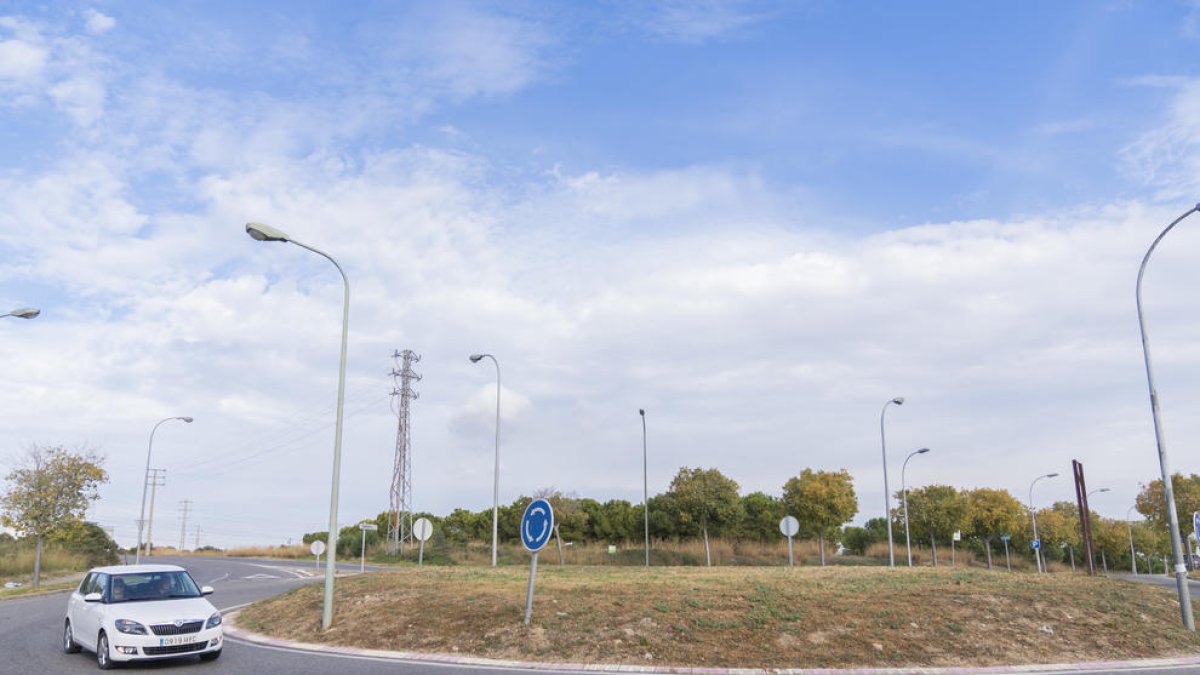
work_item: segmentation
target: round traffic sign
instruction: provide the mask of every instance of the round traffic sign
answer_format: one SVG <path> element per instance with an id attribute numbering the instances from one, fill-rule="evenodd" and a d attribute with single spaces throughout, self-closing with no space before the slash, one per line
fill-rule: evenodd
<path id="1" fill-rule="evenodd" d="M 320 540 L 314 540 L 311 544 L 310 549 L 311 553 L 315 556 L 319 556 L 323 554 L 326 549 L 326 545 L 324 541 Z"/>
<path id="2" fill-rule="evenodd" d="M 413 522 L 412 529 L 412 533 L 415 538 L 422 542 L 426 541 L 431 537 L 433 530 L 432 522 L 429 519 L 422 517 Z"/>
<path id="3" fill-rule="evenodd" d="M 779 528 L 782 534 L 787 537 L 793 537 L 798 533 L 799 523 L 795 517 L 788 515 L 781 519 L 779 523 Z"/>
<path id="4" fill-rule="evenodd" d="M 535 499 L 527 507 L 522 518 L 520 529 L 521 540 L 526 549 L 532 552 L 536 552 L 542 549 L 550 540 L 553 530 L 553 514 L 551 504 L 546 499 Z"/>
<path id="5" fill-rule="evenodd" d="M 1031 541 L 1031 548 L 1035 550 L 1037 550 L 1041 548 L 1041 544 L 1040 540 L 1036 539 L 1035 539 Z"/>

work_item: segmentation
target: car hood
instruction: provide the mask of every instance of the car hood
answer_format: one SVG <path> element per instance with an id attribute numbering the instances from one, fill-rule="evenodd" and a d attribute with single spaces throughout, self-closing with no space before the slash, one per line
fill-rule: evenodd
<path id="1" fill-rule="evenodd" d="M 137 621 L 144 624 L 155 624 L 170 623 L 176 620 L 207 620 L 217 609 L 205 598 L 179 598 L 167 600 L 123 602 L 109 606 L 108 615 L 114 618 L 124 618 Z"/>

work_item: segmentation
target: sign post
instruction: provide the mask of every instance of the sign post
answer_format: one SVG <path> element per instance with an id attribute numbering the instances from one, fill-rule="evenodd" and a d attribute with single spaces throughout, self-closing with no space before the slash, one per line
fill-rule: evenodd
<path id="1" fill-rule="evenodd" d="M 431 521 L 423 517 L 413 523 L 412 528 L 412 533 L 419 541 L 419 550 L 418 565 L 423 566 L 423 550 L 425 541 L 429 539 L 432 534 L 433 528 Z"/>
<path id="2" fill-rule="evenodd" d="M 310 549 L 311 553 L 316 557 L 316 561 L 315 566 L 319 568 L 320 564 L 320 557 L 326 549 L 325 541 L 320 540 L 314 540 L 311 544 Z"/>
<path id="3" fill-rule="evenodd" d="M 1010 559 L 1008 543 L 1011 539 L 1010 535 L 1005 535 L 1000 537 L 1004 545 L 1006 557 L 1006 566 L 1008 571 L 1011 571 L 1011 559 Z"/>
<path id="4" fill-rule="evenodd" d="M 378 530 L 377 524 L 364 522 L 359 524 L 362 539 L 360 565 L 360 573 L 365 572 L 365 539 L 367 531 L 374 531 Z"/>
<path id="5" fill-rule="evenodd" d="M 779 526 L 781 533 L 788 538 L 788 558 L 790 567 L 794 567 L 793 546 L 793 537 L 798 533 L 799 521 L 794 517 L 789 515 L 780 520 Z"/>
<path id="6" fill-rule="evenodd" d="M 526 605 L 523 624 L 529 624 L 531 616 L 538 557 L 538 552 L 548 544 L 554 529 L 554 519 L 551 505 L 546 499 L 535 499 L 527 507 L 522 518 L 520 529 L 520 535 L 522 543 L 532 554 Z"/>
<path id="7" fill-rule="evenodd" d="M 955 542 L 961 541 L 961 530 L 954 532 L 951 539 L 952 565 L 953 568 L 956 564 L 955 555 Z"/>

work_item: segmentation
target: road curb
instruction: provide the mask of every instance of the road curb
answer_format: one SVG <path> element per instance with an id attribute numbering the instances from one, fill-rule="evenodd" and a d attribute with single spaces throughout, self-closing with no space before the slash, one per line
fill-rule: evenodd
<path id="1" fill-rule="evenodd" d="M 236 609 L 223 617 L 225 636 L 261 646 L 334 655 L 395 661 L 486 668 L 549 671 L 636 673 L 667 673 L 684 675 L 972 675 L 1015 673 L 1074 672 L 1124 670 L 1195 666 L 1200 665 L 1200 656 L 1097 662 L 977 667 L 921 667 L 833 669 L 829 668 L 726 668 L 567 663 L 563 662 L 535 662 L 484 658 L 454 654 L 378 650 L 302 642 L 276 638 L 252 632 L 236 625 L 236 617 L 241 612 Z"/>

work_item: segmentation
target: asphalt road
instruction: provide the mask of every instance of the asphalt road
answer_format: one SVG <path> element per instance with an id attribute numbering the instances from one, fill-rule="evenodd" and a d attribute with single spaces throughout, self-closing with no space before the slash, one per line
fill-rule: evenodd
<path id="1" fill-rule="evenodd" d="M 132 673 L 146 672 L 211 674 L 312 675 L 360 675 L 400 673 L 407 675 L 511 675 L 512 668 L 487 668 L 446 664 L 405 662 L 340 655 L 299 652 L 227 639 L 221 659 L 204 664 L 195 658 L 123 666 L 123 670 Z M 64 592 L 0 601 L 0 675 L 95 673 L 97 669 L 93 655 L 87 652 L 71 655 L 61 652 L 60 639 L 67 597 Z M 235 560 L 216 558 L 157 558 L 153 561 L 179 564 L 187 568 L 200 584 L 214 586 L 213 604 L 224 611 L 283 592 L 300 584 L 321 582 L 323 575 L 310 563 L 258 560 Z M 1200 666 L 1182 668 L 1108 669 L 1070 671 L 1092 675 L 1113 675 L 1139 672 L 1160 675 L 1200 675 Z M 1135 580 L 1174 586 L 1171 578 L 1142 576 Z M 357 564 L 338 564 L 341 572 L 358 572 Z M 1193 590 L 1200 599 L 1200 583 L 1193 582 Z M 1038 671 L 1022 670 L 1026 674 Z"/>

